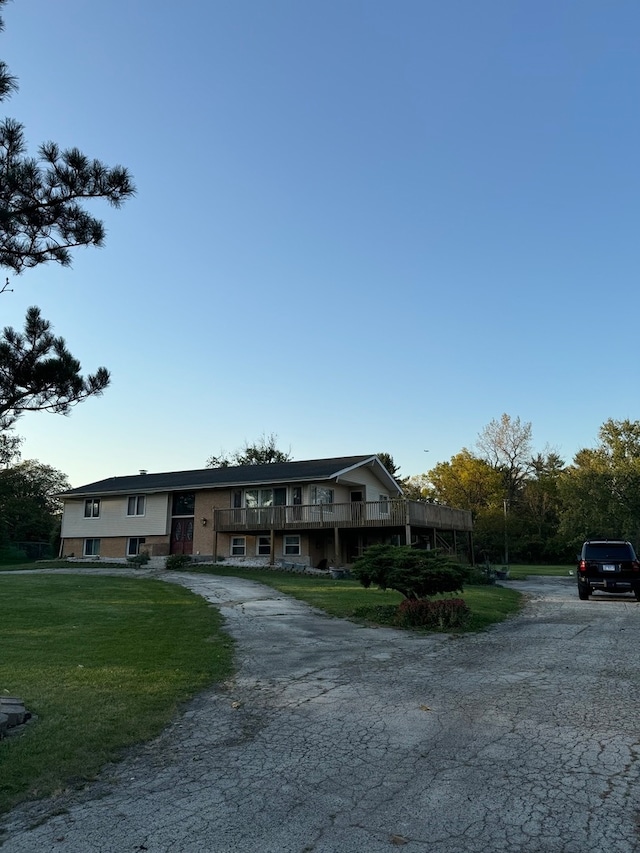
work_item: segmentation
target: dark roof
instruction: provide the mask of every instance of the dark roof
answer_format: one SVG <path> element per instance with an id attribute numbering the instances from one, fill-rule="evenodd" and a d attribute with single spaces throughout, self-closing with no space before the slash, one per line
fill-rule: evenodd
<path id="1" fill-rule="evenodd" d="M 95 495 L 191 490 L 260 484 L 326 480 L 331 479 L 366 462 L 377 464 L 392 481 L 375 454 L 360 456 L 353 456 L 303 461 L 201 469 L 186 471 L 112 477 L 64 492 L 60 497 L 81 497 Z"/>

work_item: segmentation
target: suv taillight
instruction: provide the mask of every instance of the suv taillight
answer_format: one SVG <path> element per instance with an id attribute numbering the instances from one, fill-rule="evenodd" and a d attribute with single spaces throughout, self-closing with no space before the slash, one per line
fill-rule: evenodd
<path id="1" fill-rule="evenodd" d="M 579 572 L 585 572 L 587 567 L 587 564 L 585 560 L 580 560 L 578 567 Z"/>
<path id="2" fill-rule="evenodd" d="M 632 561 L 631 566 L 632 571 L 636 572 L 640 571 L 640 561 L 636 560 Z"/>

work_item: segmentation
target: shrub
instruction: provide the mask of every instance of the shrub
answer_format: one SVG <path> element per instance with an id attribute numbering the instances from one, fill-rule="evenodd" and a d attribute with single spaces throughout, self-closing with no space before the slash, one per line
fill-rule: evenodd
<path id="1" fill-rule="evenodd" d="M 483 565 L 481 566 L 467 566 L 464 570 L 465 573 L 464 582 L 473 585 L 482 585 L 493 584 L 495 581 L 495 573 L 491 566 Z"/>
<path id="2" fill-rule="evenodd" d="M 409 599 L 423 598 L 441 593 L 462 591 L 465 575 L 464 569 L 436 550 L 428 550 L 416 549 L 409 546 L 375 545 L 368 548 L 363 555 L 356 560 L 352 568 L 352 573 L 366 589 L 373 583 L 384 590 L 393 588 Z"/>
<path id="3" fill-rule="evenodd" d="M 8 545 L 0 549 L 0 564 L 17 564 L 27 562 L 28 558 L 26 552 L 23 550 L 14 546 Z"/>
<path id="4" fill-rule="evenodd" d="M 471 614 L 471 610 L 463 599 L 458 598 L 436 600 L 418 599 L 406 599 L 398 605 L 395 617 L 396 624 L 405 628 L 409 627 L 435 629 L 444 631 L 463 627 L 468 624 Z"/>
<path id="5" fill-rule="evenodd" d="M 172 554 L 166 558 L 165 568 L 169 570 L 178 571 L 186 569 L 192 562 L 191 556 L 186 554 Z"/>
<path id="6" fill-rule="evenodd" d="M 352 615 L 357 619 L 361 619 L 384 625 L 397 625 L 396 616 L 398 604 L 378 604 L 376 605 L 364 605 L 354 608 Z"/>
<path id="7" fill-rule="evenodd" d="M 133 556 L 127 558 L 127 562 L 133 565 L 138 568 L 140 568 L 147 564 L 150 560 L 150 555 L 145 551 Z"/>

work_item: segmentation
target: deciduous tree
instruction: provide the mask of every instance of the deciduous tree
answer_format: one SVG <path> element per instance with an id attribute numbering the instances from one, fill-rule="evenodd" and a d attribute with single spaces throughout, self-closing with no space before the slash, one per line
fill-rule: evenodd
<path id="1" fill-rule="evenodd" d="M 448 462 L 439 463 L 428 472 L 429 487 L 428 494 L 437 502 L 463 509 L 471 510 L 475 515 L 491 508 L 501 507 L 503 479 L 500 473 L 486 461 L 477 457 L 466 448 L 464 448 Z"/>
<path id="2" fill-rule="evenodd" d="M 400 482 L 403 492 L 404 497 L 408 500 L 426 502 L 433 499 L 429 493 L 430 485 L 427 474 L 411 475 L 405 478 Z"/>
<path id="3" fill-rule="evenodd" d="M 428 494 L 436 502 L 471 511 L 473 515 L 475 545 L 481 558 L 489 556 L 492 560 L 497 558 L 503 549 L 504 539 L 504 479 L 501 471 L 496 469 L 485 460 L 476 456 L 465 447 L 457 454 L 448 462 L 440 463 L 428 472 L 428 476 L 430 484 Z"/>
<path id="4" fill-rule="evenodd" d="M 638 543 L 640 537 L 640 421 L 608 419 L 599 429 L 599 444 L 594 448 L 584 448 L 576 453 L 573 462 L 564 473 L 559 482 L 562 505 L 560 530 L 576 545 L 581 540 L 590 536 L 627 537 Z"/>
<path id="5" fill-rule="evenodd" d="M 59 525 L 61 506 L 56 495 L 69 489 L 69 483 L 66 475 L 54 468 L 35 460 L 27 460 L 19 464 L 0 471 L 0 540 L 12 542 L 25 541 L 23 542 L 49 541 L 55 534 Z"/>
<path id="6" fill-rule="evenodd" d="M 531 470 L 532 427 L 530 422 L 522 423 L 519 417 L 514 419 L 505 412 L 499 420 L 492 420 L 481 432 L 477 441 L 480 456 L 502 475 L 504 486 L 504 497 L 510 505 L 515 499 L 523 481 Z"/>
<path id="7" fill-rule="evenodd" d="M 291 453 L 280 450 L 277 445 L 278 436 L 272 433 L 267 436 L 263 434 L 255 444 L 244 443 L 243 447 L 228 455 L 224 451 L 218 456 L 210 456 L 206 463 L 207 468 L 219 468 L 233 466 L 267 464 L 291 461 Z"/>

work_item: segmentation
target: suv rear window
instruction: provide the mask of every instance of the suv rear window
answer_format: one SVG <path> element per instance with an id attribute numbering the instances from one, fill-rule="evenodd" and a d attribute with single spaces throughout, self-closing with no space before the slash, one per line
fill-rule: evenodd
<path id="1" fill-rule="evenodd" d="M 585 546 L 585 554 L 583 558 L 597 560 L 609 559 L 618 561 L 633 560 L 633 555 L 629 546 L 625 544 L 603 543 L 590 543 Z"/>

